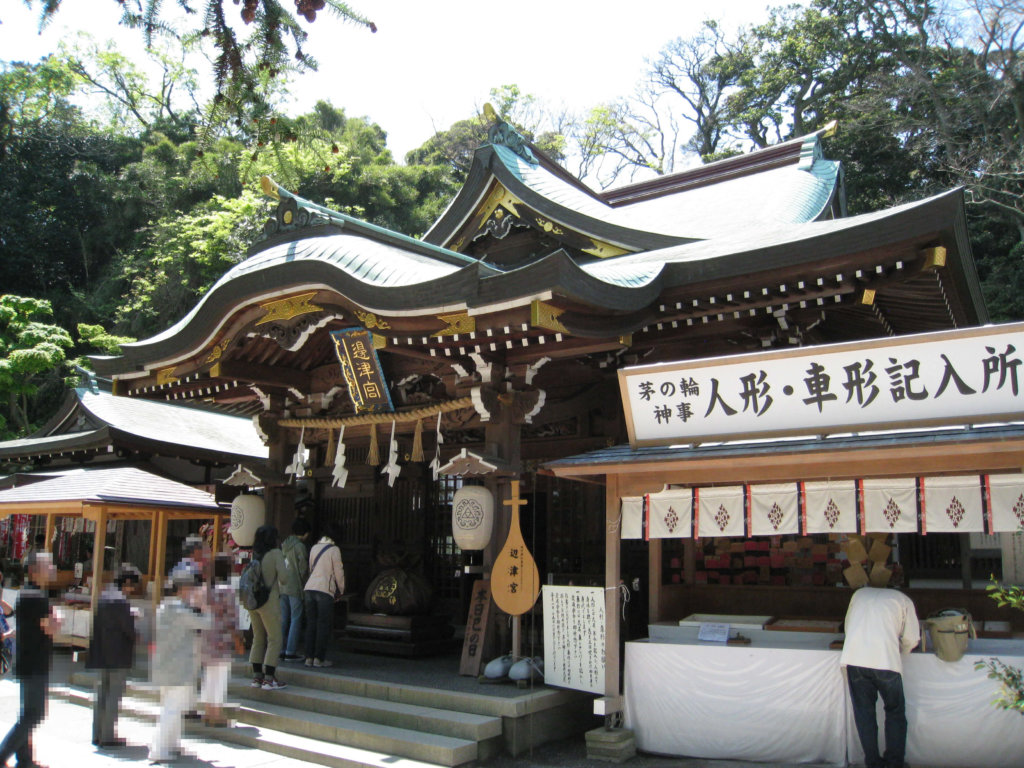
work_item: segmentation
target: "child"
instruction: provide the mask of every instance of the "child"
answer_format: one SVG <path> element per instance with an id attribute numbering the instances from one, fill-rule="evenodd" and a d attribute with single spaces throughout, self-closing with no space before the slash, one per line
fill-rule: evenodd
<path id="1" fill-rule="evenodd" d="M 222 727 L 228 725 L 222 711 L 226 700 L 233 652 L 237 651 L 241 641 L 237 631 L 237 599 L 235 590 L 228 582 L 232 562 L 229 556 L 218 555 L 214 563 L 214 583 L 208 587 L 206 602 L 210 625 L 202 634 L 202 660 L 203 664 L 201 700 L 205 706 L 205 720 L 207 725 Z"/>

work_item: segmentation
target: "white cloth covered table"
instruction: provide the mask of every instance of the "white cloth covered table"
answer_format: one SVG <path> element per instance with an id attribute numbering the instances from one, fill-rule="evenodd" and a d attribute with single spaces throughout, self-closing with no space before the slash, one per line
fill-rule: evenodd
<path id="1" fill-rule="evenodd" d="M 625 643 L 625 725 L 634 731 L 638 749 L 655 754 L 790 763 L 864 764 L 838 652 L 827 648 L 836 635 L 798 632 L 744 631 L 754 641 L 748 646 L 726 646 L 696 641 L 697 628 L 655 627 L 651 631 L 662 640 Z M 975 660 L 995 655 L 1013 666 L 1024 667 L 1024 646 L 1019 641 L 972 640 L 969 652 L 958 663 L 943 662 L 931 653 L 914 653 L 904 660 L 904 677 L 908 718 L 907 762 L 912 765 L 958 768 L 1020 768 L 1024 763 L 1024 724 L 1020 715 L 996 708 L 992 703 L 998 692 L 998 684 L 973 668 Z"/>
<path id="2" fill-rule="evenodd" d="M 845 691 L 838 665 L 838 653 L 826 649 L 833 635 L 820 635 L 821 650 L 806 647 L 768 648 L 758 644 L 765 632 L 743 632 L 755 638 L 751 646 L 638 642 L 626 643 L 625 678 L 625 704 L 626 726 L 634 731 L 638 749 L 659 754 L 755 761 L 831 763 L 842 766 L 846 755 L 846 712 Z M 787 644 L 796 644 L 796 633 L 772 632 Z"/>

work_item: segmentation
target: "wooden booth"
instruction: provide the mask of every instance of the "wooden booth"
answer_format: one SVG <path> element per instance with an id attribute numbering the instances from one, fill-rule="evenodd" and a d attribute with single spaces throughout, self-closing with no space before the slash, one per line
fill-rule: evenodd
<path id="1" fill-rule="evenodd" d="M 80 582 L 90 585 L 86 592 L 63 593 L 69 609 L 64 635 L 72 645 L 88 644 L 89 621 L 74 612 L 74 606 L 89 606 L 88 615 L 95 611 L 104 580 L 111 578 L 117 565 L 113 563 L 105 570 L 105 550 L 108 536 L 120 521 L 147 520 L 150 526 L 148 566 L 143 580 L 150 585 L 153 608 L 160 602 L 165 574 L 167 525 L 172 520 L 203 520 L 215 522 L 213 552 L 221 549 L 220 530 L 230 512 L 216 502 L 211 494 L 133 467 L 115 467 L 75 472 L 0 492 L 0 518 L 16 514 L 44 516 L 46 520 L 46 541 L 51 543 L 57 522 L 63 518 L 80 518 L 95 525 L 91 574 L 84 574 Z M 75 580 L 72 572 L 58 572 L 57 588 L 64 590 Z"/>
<path id="2" fill-rule="evenodd" d="M 1024 746 L 1018 715 L 992 706 L 999 686 L 973 667 L 979 657 L 998 656 L 1010 664 L 1024 665 L 1021 616 L 996 604 L 966 570 L 962 585 L 934 583 L 906 561 L 920 539 L 951 535 L 968 548 L 971 535 L 1013 540 L 1024 523 L 1024 448 L 1018 350 L 1024 350 L 1024 325 L 1019 324 L 622 369 L 618 375 L 631 443 L 547 464 L 557 476 L 605 484 L 607 533 L 607 587 L 614 603 L 624 539 L 646 543 L 648 557 L 649 637 L 625 643 L 624 685 L 617 687 L 619 622 L 607 621 L 606 698 L 622 708 L 640 749 L 663 754 L 842 765 L 863 760 L 838 662 L 850 585 L 902 583 L 915 603 L 920 620 L 944 608 L 969 608 L 982 635 L 959 662 L 943 662 L 930 652 L 912 653 L 904 672 L 909 727 L 908 762 L 962 768 L 1018 765 Z"/>

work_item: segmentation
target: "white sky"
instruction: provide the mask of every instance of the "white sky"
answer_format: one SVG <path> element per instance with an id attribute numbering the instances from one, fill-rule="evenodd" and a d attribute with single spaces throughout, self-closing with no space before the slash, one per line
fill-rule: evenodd
<path id="1" fill-rule="evenodd" d="M 320 71 L 300 76 L 293 85 L 296 105 L 286 112 L 298 115 L 320 99 L 327 99 L 351 116 L 366 115 L 388 133 L 389 145 L 398 160 L 437 131 L 472 115 L 487 99 L 489 88 L 512 83 L 551 106 L 580 110 L 629 94 L 644 71 L 644 57 L 653 57 L 670 38 L 692 35 L 704 18 L 713 14 L 729 28 L 765 19 L 765 0 L 720 0 L 716 4 L 682 0 L 590 0 L 519 0 L 513 3 L 459 0 L 351 0 L 350 5 L 377 23 L 378 33 L 343 23 L 325 10 L 311 26 L 306 50 L 320 61 Z M 37 34 L 37 10 L 28 10 L 20 0 L 0 0 L 0 59 L 33 62 L 56 49 L 57 43 L 83 29 L 101 41 L 113 38 L 120 49 L 142 56 L 141 33 L 118 27 L 119 5 L 115 0 L 64 0 L 61 10 L 42 35 Z M 237 13 L 240 7 L 227 3 L 228 13 Z"/>

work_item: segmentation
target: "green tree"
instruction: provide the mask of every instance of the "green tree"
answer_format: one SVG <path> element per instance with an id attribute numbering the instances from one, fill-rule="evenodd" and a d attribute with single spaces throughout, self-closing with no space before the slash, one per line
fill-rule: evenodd
<path id="1" fill-rule="evenodd" d="M 566 137 L 562 128 L 566 115 L 547 108 L 536 96 L 524 93 L 514 84 L 492 88 L 489 93 L 489 99 L 496 113 L 553 160 L 560 161 L 566 157 Z M 482 115 L 482 107 L 476 115 L 456 122 L 447 129 L 436 133 L 419 147 L 407 153 L 405 162 L 410 165 L 432 165 L 449 167 L 454 181 L 461 183 L 470 169 L 474 152 L 488 141 L 489 121 Z"/>
<path id="2" fill-rule="evenodd" d="M 192 306 L 207 289 L 232 266 L 245 258 L 248 247 L 255 240 L 266 218 L 266 206 L 256 194 L 247 190 L 237 197 L 227 198 L 217 195 L 194 206 L 186 213 L 171 212 L 159 219 L 151 229 L 146 244 L 124 255 L 119 261 L 119 277 L 128 290 L 115 314 L 116 332 L 145 337 L 163 329 L 180 318 L 185 308 Z"/>
<path id="3" fill-rule="evenodd" d="M 4 252 L 0 273 L 7 291 L 52 299 L 60 309 L 62 322 L 75 309 L 62 300 L 72 286 L 87 286 L 98 276 L 111 254 L 131 243 L 141 223 L 116 204 L 119 170 L 138 157 L 141 146 L 136 139 L 97 128 L 70 101 L 77 80 L 62 60 L 51 56 L 36 65 L 0 64 L 0 207 L 0 248 Z"/>
<path id="4" fill-rule="evenodd" d="M 26 435 L 31 431 L 36 412 L 36 396 L 46 379 L 62 388 L 61 369 L 66 357 L 66 352 L 74 343 L 64 328 L 43 321 L 51 317 L 52 309 L 48 301 L 6 294 L 0 298 L 0 391 L 6 400 L 9 422 L 20 436 Z"/>
<path id="5" fill-rule="evenodd" d="M 1001 685 L 1001 692 L 994 702 L 998 708 L 1010 710 L 1024 716 L 1024 672 L 1019 668 L 1011 666 L 997 658 L 991 657 L 986 660 L 980 660 L 975 663 L 975 670 L 986 670 L 988 678 L 998 681 Z M 1024 611 L 1024 590 L 1017 585 L 1006 586 L 994 581 L 987 588 L 990 597 L 996 601 L 999 607 L 1008 607 Z"/>
<path id="6" fill-rule="evenodd" d="M 199 43 L 212 47 L 214 97 L 208 115 L 208 128 L 220 127 L 235 119 L 247 120 L 265 115 L 268 110 L 268 96 L 274 93 L 287 76 L 318 68 L 317 61 L 303 48 L 309 37 L 308 26 L 317 20 L 318 12 L 326 10 L 338 19 L 376 32 L 375 24 L 340 0 L 295 0 L 293 12 L 283 0 L 200 0 L 177 0 L 171 8 L 160 0 L 110 0 L 122 7 L 121 25 L 141 31 L 149 48 L 161 39 L 168 38 L 186 44 Z M 60 10 L 62 0 L 24 0 L 29 6 L 38 5 L 40 26 L 47 24 Z M 235 25 L 239 16 L 244 25 L 244 34 Z"/>

